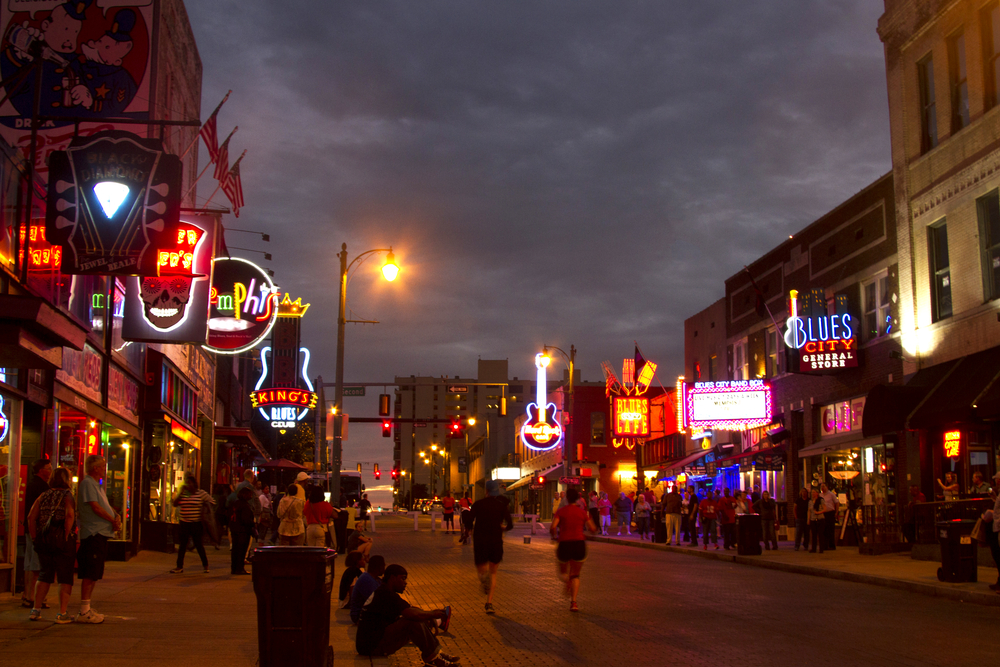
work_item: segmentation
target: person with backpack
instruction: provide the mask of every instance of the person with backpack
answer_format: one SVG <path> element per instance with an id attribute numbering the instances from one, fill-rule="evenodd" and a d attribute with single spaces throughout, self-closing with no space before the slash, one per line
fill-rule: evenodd
<path id="1" fill-rule="evenodd" d="M 305 527 L 303 516 L 305 497 L 303 488 L 296 484 L 290 484 L 285 496 L 278 505 L 277 515 L 280 520 L 278 528 L 278 546 L 303 546 L 305 542 Z"/>
<path id="2" fill-rule="evenodd" d="M 444 530 L 447 525 L 447 534 L 450 534 L 455 531 L 454 520 L 455 500 L 449 491 L 445 491 L 446 495 L 442 499 L 442 510 L 443 514 L 442 523 L 442 530 Z"/>
<path id="3" fill-rule="evenodd" d="M 252 503 L 254 492 L 253 488 L 244 486 L 237 493 L 237 500 L 232 509 L 229 519 L 229 524 L 233 542 L 231 554 L 231 575 L 246 575 L 251 574 L 245 570 L 246 559 L 245 559 L 252 537 L 256 536 L 256 523 Z"/>
<path id="4" fill-rule="evenodd" d="M 41 619 L 41 604 L 53 583 L 57 582 L 60 586 L 59 600 L 60 612 L 54 620 L 59 624 L 68 624 L 74 620 L 67 610 L 74 582 L 74 567 L 77 548 L 75 523 L 76 519 L 75 505 L 70 485 L 71 473 L 66 467 L 59 467 L 53 472 L 49 482 L 49 489 L 40 495 L 34 503 L 28 516 L 28 526 L 29 534 L 36 548 L 40 563 L 40 568 L 32 599 L 34 603 L 30 611 L 29 620 L 34 621 Z"/>
<path id="5" fill-rule="evenodd" d="M 189 539 L 193 542 L 202 563 L 204 572 L 209 573 L 209 565 L 203 542 L 204 529 L 202 524 L 203 512 L 213 513 L 214 502 L 210 496 L 198 487 L 198 483 L 194 475 L 188 474 L 184 477 L 185 482 L 177 496 L 173 500 L 174 506 L 178 508 L 180 516 L 179 527 L 179 546 L 176 567 L 169 572 L 175 574 L 183 573 L 184 560 Z"/>

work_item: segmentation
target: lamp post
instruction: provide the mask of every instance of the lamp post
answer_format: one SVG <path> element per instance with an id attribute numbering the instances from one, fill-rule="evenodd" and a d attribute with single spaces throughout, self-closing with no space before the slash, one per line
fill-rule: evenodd
<path id="1" fill-rule="evenodd" d="M 576 351 L 575 346 L 571 345 L 569 355 L 563 350 L 555 346 L 543 345 L 543 353 L 548 354 L 549 350 L 555 350 L 562 354 L 568 363 L 569 369 L 568 400 L 568 407 L 569 417 L 564 438 L 564 457 L 563 476 L 570 476 L 570 458 L 572 443 L 572 439 L 574 416 L 573 410 L 574 400 L 574 373 L 575 357 Z"/>
<path id="2" fill-rule="evenodd" d="M 331 465 L 336 467 L 332 470 L 331 499 L 338 499 L 340 495 L 340 470 L 342 454 L 342 428 L 343 412 L 342 407 L 343 385 L 344 344 L 346 317 L 346 296 L 348 272 L 353 265 L 367 255 L 380 252 L 387 252 L 386 262 L 382 269 L 383 277 L 391 282 L 397 277 L 399 268 L 396 264 L 392 248 L 368 250 L 358 255 L 348 264 L 347 244 L 343 242 L 341 251 L 338 255 L 340 266 L 339 310 L 338 319 L 336 372 L 334 406 L 334 423 L 333 456 L 330 457 Z"/>

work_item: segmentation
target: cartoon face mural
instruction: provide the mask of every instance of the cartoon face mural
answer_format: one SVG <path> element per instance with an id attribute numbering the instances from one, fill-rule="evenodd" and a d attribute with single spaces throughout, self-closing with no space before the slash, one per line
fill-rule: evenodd
<path id="1" fill-rule="evenodd" d="M 172 277 L 151 277 L 142 279 L 141 298 L 144 305 L 144 315 L 151 325 L 160 329 L 168 329 L 183 320 L 190 297 L 191 279 L 180 276 Z"/>

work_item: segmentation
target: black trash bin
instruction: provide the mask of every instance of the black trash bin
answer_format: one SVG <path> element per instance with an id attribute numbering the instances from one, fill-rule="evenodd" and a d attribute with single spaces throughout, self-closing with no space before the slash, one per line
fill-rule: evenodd
<path id="1" fill-rule="evenodd" d="M 257 600 L 259 667 L 284 667 L 288 665 L 299 667 L 333 667 L 333 650 L 329 643 L 331 597 L 334 584 L 334 565 L 336 551 L 320 547 L 285 547 L 265 546 L 254 551 L 253 570 L 253 585 Z"/>
<path id="2" fill-rule="evenodd" d="M 667 539 L 667 531 L 665 521 L 664 523 L 665 516 L 662 511 L 658 510 L 654 512 L 653 519 L 653 542 L 660 544 L 666 543 Z"/>
<path id="3" fill-rule="evenodd" d="M 939 580 L 953 583 L 976 582 L 978 577 L 977 564 L 977 543 L 971 535 L 975 520 L 959 520 L 940 522 L 936 523 L 941 551 L 942 565 L 937 572 Z"/>
<path id="4" fill-rule="evenodd" d="M 737 516 L 737 553 L 740 555 L 760 555 L 762 552 L 761 544 L 762 534 L 762 526 L 760 514 L 743 514 Z"/>

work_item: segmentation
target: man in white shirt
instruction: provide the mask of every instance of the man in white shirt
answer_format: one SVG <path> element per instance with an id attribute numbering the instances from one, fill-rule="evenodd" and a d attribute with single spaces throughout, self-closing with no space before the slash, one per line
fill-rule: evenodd
<path id="1" fill-rule="evenodd" d="M 824 505 L 824 523 L 826 547 L 827 550 L 835 550 L 836 534 L 836 518 L 839 505 L 839 500 L 836 494 L 830 490 L 826 483 L 821 484 L 821 495 Z"/>

